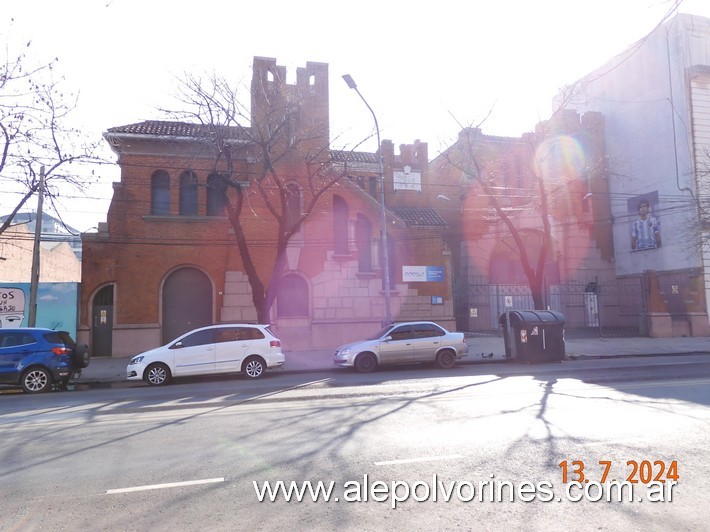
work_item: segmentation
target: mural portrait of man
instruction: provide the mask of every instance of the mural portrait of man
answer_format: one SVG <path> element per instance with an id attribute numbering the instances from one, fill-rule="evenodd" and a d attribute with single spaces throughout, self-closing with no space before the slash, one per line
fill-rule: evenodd
<path id="1" fill-rule="evenodd" d="M 637 251 L 660 248 L 661 242 L 660 219 L 653 213 L 653 207 L 657 205 L 657 191 L 652 194 L 640 196 L 629 200 L 629 210 L 635 213 L 635 217 L 632 215 L 631 230 L 631 251 Z M 656 201 L 652 201 L 655 197 Z"/>

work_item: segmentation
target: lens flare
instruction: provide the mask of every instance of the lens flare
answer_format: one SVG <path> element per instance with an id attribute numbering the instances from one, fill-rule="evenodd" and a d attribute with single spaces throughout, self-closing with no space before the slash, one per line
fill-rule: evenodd
<path id="1" fill-rule="evenodd" d="M 577 141 L 573 137 L 562 135 L 552 137 L 542 142 L 536 150 L 534 161 L 535 172 L 547 182 L 559 183 L 580 178 L 583 174 L 586 162 L 584 151 Z"/>

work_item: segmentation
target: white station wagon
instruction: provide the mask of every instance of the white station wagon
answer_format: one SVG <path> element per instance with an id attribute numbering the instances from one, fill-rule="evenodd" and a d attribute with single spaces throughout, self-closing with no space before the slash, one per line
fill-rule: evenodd
<path id="1" fill-rule="evenodd" d="M 285 361 L 280 341 L 272 332 L 267 325 L 243 324 L 219 324 L 200 328 L 186 333 L 165 345 L 142 353 L 133 357 L 127 367 L 127 380 L 144 380 L 150 385 L 168 384 L 174 377 L 231 373 L 242 373 L 252 380 L 261 377 L 267 370 L 282 367 Z"/>

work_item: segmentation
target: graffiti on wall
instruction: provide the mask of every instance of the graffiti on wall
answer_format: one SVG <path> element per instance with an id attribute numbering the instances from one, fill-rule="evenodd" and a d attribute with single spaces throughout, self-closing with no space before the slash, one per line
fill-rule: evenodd
<path id="1" fill-rule="evenodd" d="M 20 287 L 0 287 L 0 328 L 20 327 L 24 325 L 25 309 L 25 293 Z"/>
<path id="2" fill-rule="evenodd" d="M 77 311 L 78 283 L 39 283 L 37 293 L 37 303 L 36 326 L 68 331 L 75 337 L 77 326 Z M 0 328 L 28 326 L 30 287 L 30 283 L 14 283 L 0 286 Z"/>

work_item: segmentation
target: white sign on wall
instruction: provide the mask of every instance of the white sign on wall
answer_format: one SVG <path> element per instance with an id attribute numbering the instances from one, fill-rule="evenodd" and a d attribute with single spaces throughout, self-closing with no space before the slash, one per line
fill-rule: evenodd
<path id="1" fill-rule="evenodd" d="M 403 282 L 440 282 L 444 281 L 444 268 L 440 266 L 402 266 L 402 272 Z"/>
<path id="2" fill-rule="evenodd" d="M 393 186 L 394 190 L 409 190 L 421 192 L 421 172 L 412 172 L 410 166 L 404 166 L 403 171 L 393 171 Z"/>
<path id="3" fill-rule="evenodd" d="M 426 282 L 426 266 L 403 266 L 402 269 L 403 282 Z"/>

